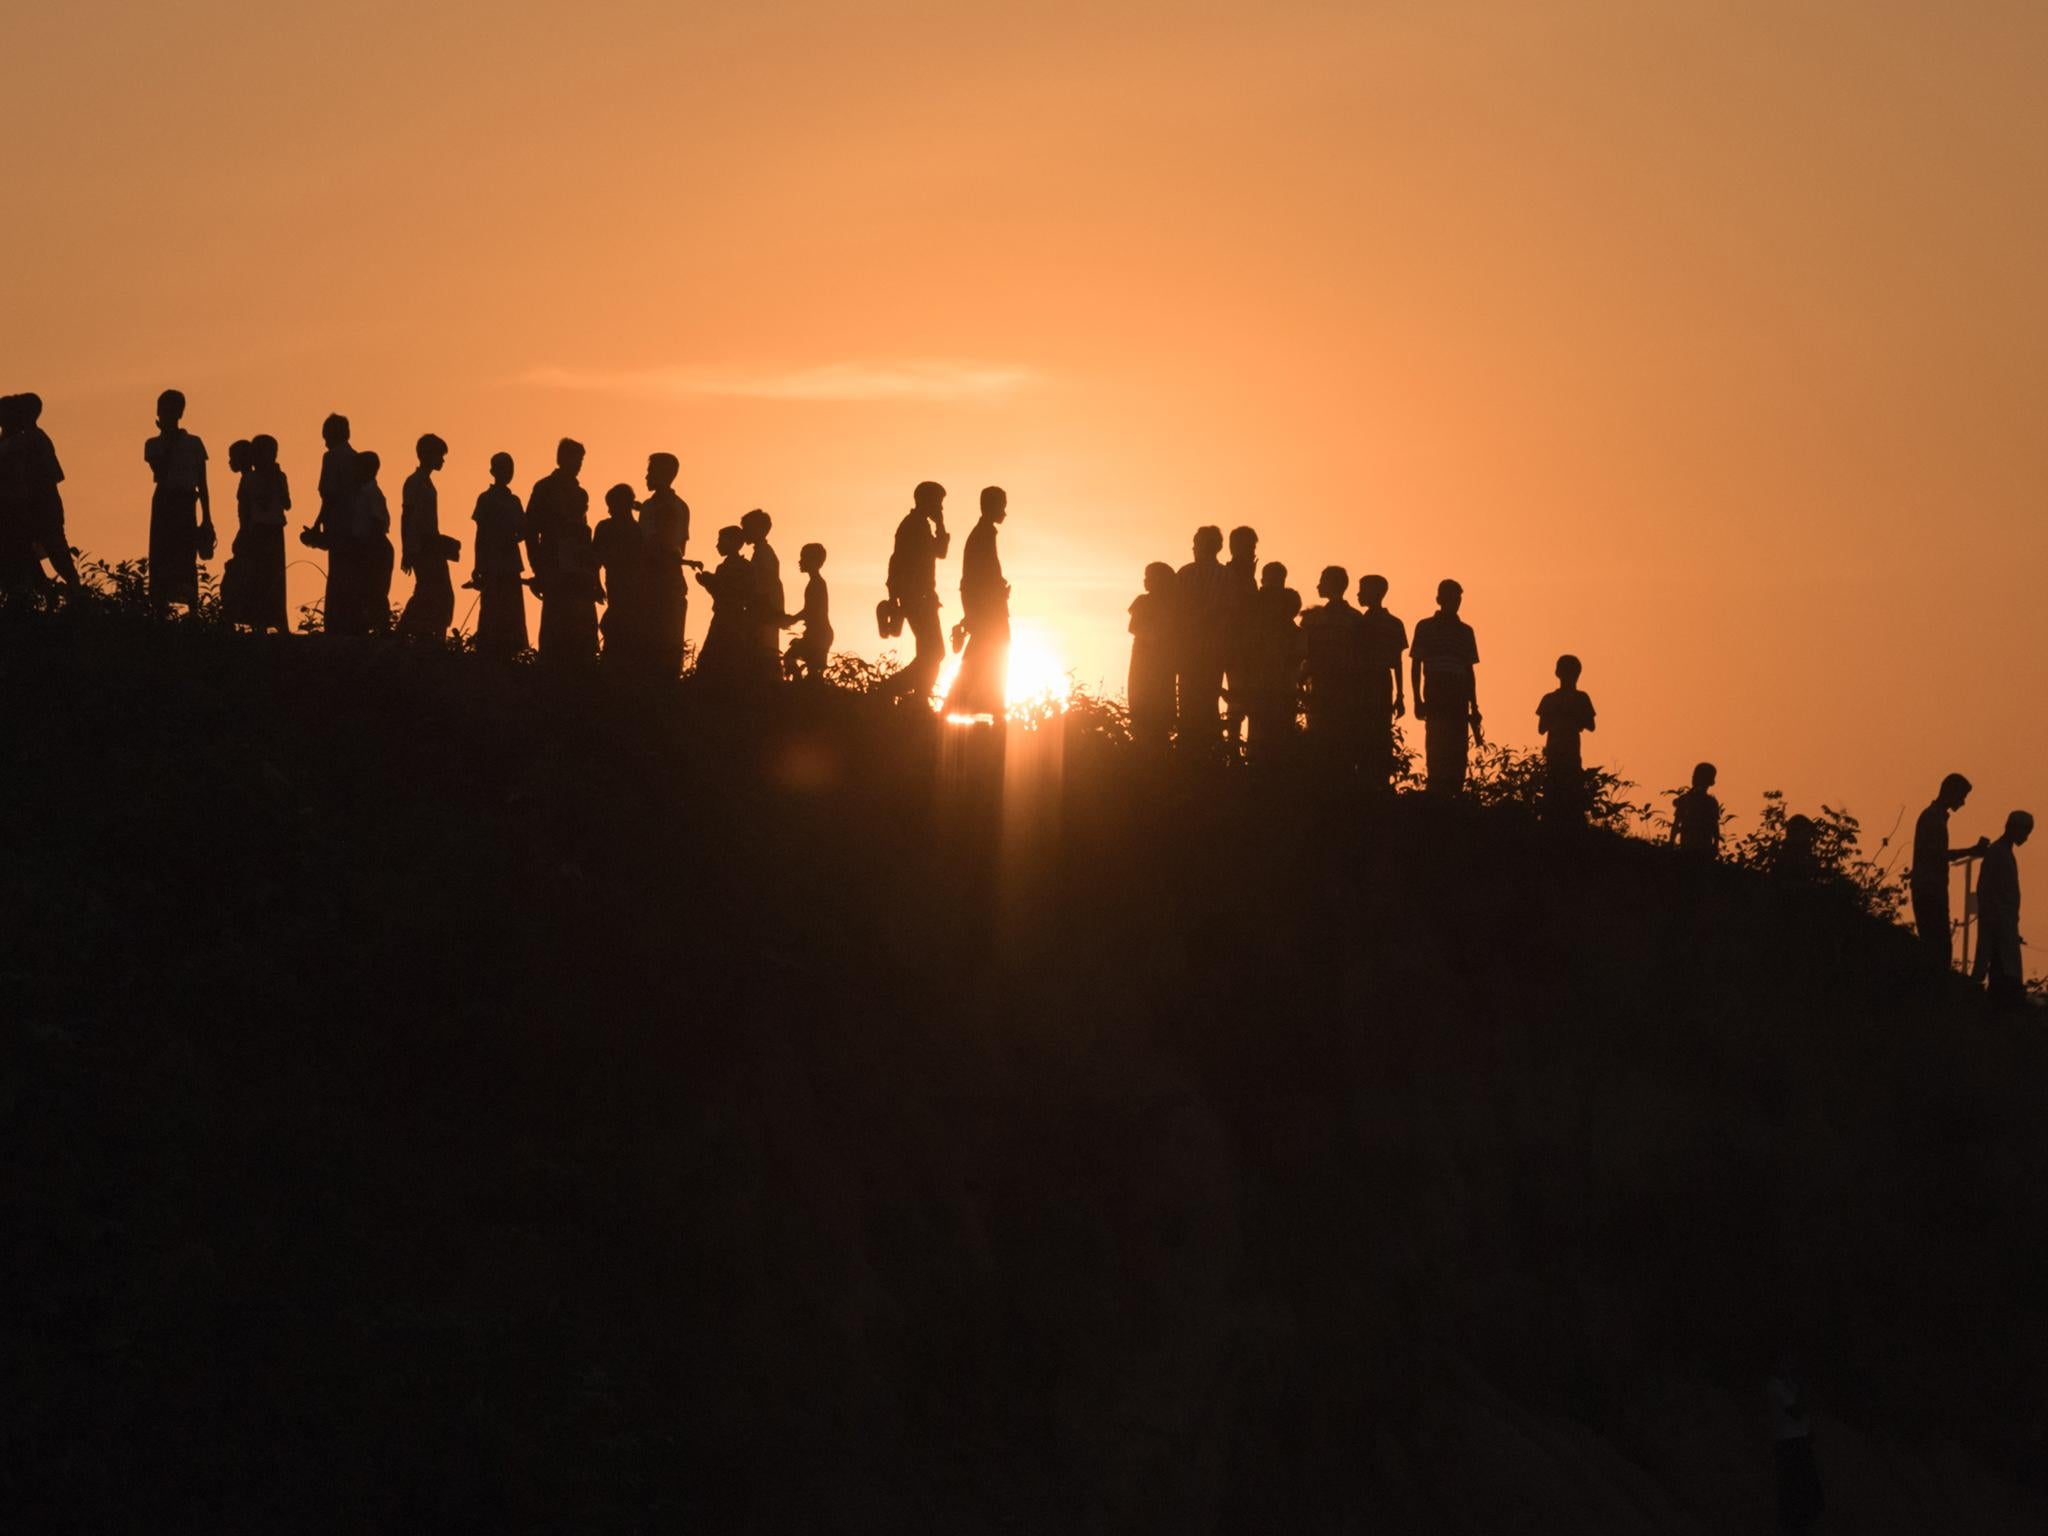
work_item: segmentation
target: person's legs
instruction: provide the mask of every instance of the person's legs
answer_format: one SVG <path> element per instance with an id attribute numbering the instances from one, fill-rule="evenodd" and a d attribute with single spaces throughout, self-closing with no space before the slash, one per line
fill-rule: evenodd
<path id="1" fill-rule="evenodd" d="M 892 698 L 928 698 L 934 686 L 946 652 L 937 599 L 923 602 L 914 601 L 903 604 L 904 620 L 914 639 L 914 657 L 888 679 L 882 690 L 884 696 Z"/>
<path id="2" fill-rule="evenodd" d="M 1953 952 L 1947 887 L 1916 885 L 1912 888 L 1911 899 L 1917 936 L 1929 955 L 1946 970 L 1953 964 Z"/>

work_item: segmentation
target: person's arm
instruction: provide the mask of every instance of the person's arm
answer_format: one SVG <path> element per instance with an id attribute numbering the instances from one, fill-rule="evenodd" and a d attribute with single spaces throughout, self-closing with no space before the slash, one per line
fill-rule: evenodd
<path id="1" fill-rule="evenodd" d="M 1411 652 L 1411 682 L 1414 701 L 1414 714 L 1416 719 L 1427 721 L 1427 710 L 1424 683 L 1424 663 L 1419 654 Z"/>
<path id="2" fill-rule="evenodd" d="M 942 511 L 935 515 L 932 539 L 933 543 L 934 558 L 942 560 L 947 557 L 950 546 L 950 531 L 946 528 Z"/>
<path id="3" fill-rule="evenodd" d="M 1392 712 L 1394 718 L 1398 720 L 1406 715 L 1406 706 L 1403 688 L 1403 678 L 1400 653 L 1396 651 L 1390 667 L 1395 695 Z"/>
<path id="4" fill-rule="evenodd" d="M 1989 850 L 1990 844 L 1988 837 L 1980 837 L 1975 844 L 1959 849 L 1949 849 L 1948 854 L 1948 862 L 1958 862 L 1981 856 Z"/>
<path id="5" fill-rule="evenodd" d="M 199 465 L 197 480 L 197 491 L 202 525 L 211 524 L 210 494 L 205 460 L 202 453 Z"/>
<path id="6" fill-rule="evenodd" d="M 1469 725 L 1474 742 L 1482 747 L 1486 746 L 1483 728 L 1483 718 L 1477 698 L 1475 667 L 1469 697 Z"/>

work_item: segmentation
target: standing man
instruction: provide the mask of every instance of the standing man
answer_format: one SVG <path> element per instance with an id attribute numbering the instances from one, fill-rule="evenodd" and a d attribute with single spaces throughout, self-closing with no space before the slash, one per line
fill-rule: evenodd
<path id="1" fill-rule="evenodd" d="M 951 540 L 943 518 L 945 487 L 929 480 L 914 487 L 914 506 L 899 523 L 888 567 L 887 590 L 915 638 L 914 658 L 887 681 L 884 692 L 892 699 L 928 700 L 944 658 L 945 644 L 936 579 L 936 563 L 947 556 Z"/>
<path id="2" fill-rule="evenodd" d="M 1368 734 L 1363 750 L 1364 771 L 1374 785 L 1392 789 L 1395 768 L 1393 741 L 1394 723 L 1406 714 L 1401 656 L 1409 649 L 1406 624 L 1384 606 L 1390 585 L 1384 575 L 1370 574 L 1360 578 L 1358 591 L 1370 684 L 1369 713 L 1366 723 Z"/>
<path id="3" fill-rule="evenodd" d="M 1232 577 L 1219 558 L 1225 543 L 1222 528 L 1211 525 L 1199 527 L 1192 538 L 1192 560 L 1177 572 L 1174 591 L 1181 653 L 1178 684 L 1177 745 L 1219 748 L 1223 741 L 1223 721 L 1218 711 L 1227 659 L 1231 610 Z"/>
<path id="4" fill-rule="evenodd" d="M 148 589 L 152 606 L 159 615 L 176 602 L 195 612 L 198 605 L 197 565 L 202 543 L 213 543 L 205 448 L 201 440 L 181 427 L 187 401 L 181 391 L 164 390 L 157 403 L 158 434 L 146 441 L 144 453 L 156 481 L 151 510 L 148 556 Z"/>
<path id="5" fill-rule="evenodd" d="M 1424 720 L 1428 790 L 1453 795 L 1463 792 L 1469 761 L 1469 743 L 1476 738 L 1483 746 L 1482 720 L 1476 697 L 1476 666 L 1480 660 L 1473 630 L 1459 617 L 1463 587 L 1448 578 L 1438 584 L 1438 612 L 1416 624 L 1411 652 L 1411 680 L 1417 718 Z"/>
<path id="6" fill-rule="evenodd" d="M 535 483 L 528 499 L 524 536 L 534 587 L 543 604 L 538 653 L 544 662 L 586 663 L 594 660 L 598 649 L 596 605 L 597 584 L 588 518 L 589 497 L 577 478 L 585 458 L 584 445 L 566 437 L 558 444 L 556 469 Z"/>
<path id="7" fill-rule="evenodd" d="M 990 715 L 999 726 L 1006 716 L 1007 654 L 1010 642 L 1009 585 L 1003 576 L 997 545 L 997 529 L 1007 516 L 1007 493 L 999 487 L 987 487 L 980 493 L 980 519 L 968 536 L 963 553 L 961 588 L 963 616 L 959 626 L 968 636 L 967 647 L 945 705 L 948 715 Z"/>
<path id="8" fill-rule="evenodd" d="M 1945 969 L 1952 965 L 1953 956 L 1950 911 L 1950 865 L 1985 853 L 1991 843 L 1982 837 L 1973 845 L 1959 849 L 1949 847 L 1949 817 L 1964 806 L 1973 787 L 1961 773 L 1950 773 L 1942 780 L 1936 797 L 1916 819 L 1909 882 L 1916 932 L 1928 952 Z"/>
<path id="9" fill-rule="evenodd" d="M 361 557 L 352 535 L 354 504 L 360 481 L 348 418 L 331 412 L 320 428 L 325 446 L 317 485 L 318 509 L 311 525 L 300 534 L 302 544 L 325 551 L 327 558 L 322 604 L 323 628 L 327 633 L 354 633 L 362 604 Z"/>
<path id="10" fill-rule="evenodd" d="M 1227 581 L 1225 631 L 1226 705 L 1226 745 L 1231 752 L 1237 750 L 1241 725 L 1247 718 L 1247 701 L 1257 686 L 1248 674 L 1257 669 L 1249 659 L 1253 621 L 1253 607 L 1258 587 L 1258 532 L 1247 525 L 1232 529 L 1228 538 L 1229 558 L 1224 564 Z"/>
<path id="11" fill-rule="evenodd" d="M 1367 742 L 1371 684 L 1363 616 L 1348 602 L 1349 574 L 1342 566 L 1329 566 L 1321 574 L 1316 592 L 1326 601 L 1301 613 L 1300 631 L 1305 653 L 1308 742 L 1322 764 L 1347 775 L 1358 772 Z"/>
<path id="12" fill-rule="evenodd" d="M 646 471 L 647 499 L 639 504 L 639 526 L 644 565 L 642 576 L 647 629 L 644 641 L 648 666 L 655 677 L 672 681 L 681 674 L 687 607 L 687 591 L 683 563 L 689 535 L 690 507 L 672 488 L 679 473 L 679 460 L 671 453 L 651 454 Z"/>
<path id="13" fill-rule="evenodd" d="M 444 640 L 453 621 L 454 594 L 449 571 L 449 560 L 438 524 L 438 493 L 431 477 L 445 465 L 448 450 L 445 441 L 433 433 L 421 436 L 416 445 L 418 467 L 403 483 L 401 501 L 401 553 L 403 568 L 414 577 L 414 588 L 398 623 L 398 633 Z"/>
<path id="14" fill-rule="evenodd" d="M 2016 850 L 2030 838 L 2035 819 L 2026 811 L 2014 811 L 2008 816 L 2002 836 L 1987 846 L 1978 888 L 1981 935 L 1974 975 L 1985 980 L 1991 998 L 2003 1004 L 2025 1003 L 2025 975 L 2019 927 L 2020 895 Z"/>

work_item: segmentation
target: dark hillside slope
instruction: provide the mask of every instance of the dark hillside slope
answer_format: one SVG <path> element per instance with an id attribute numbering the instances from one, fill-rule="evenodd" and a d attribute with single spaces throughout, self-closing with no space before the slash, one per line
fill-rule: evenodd
<path id="1" fill-rule="evenodd" d="M 0 874 L 0 1210 L 0 1492 L 15 1528 L 289 1530 L 1760 1531 L 1773 1520 L 1762 1380 L 1779 1350 L 1801 1356 L 1838 1528 L 1867 1532 L 2048 1529 L 2048 1140 L 2039 1016 L 1999 1017 L 1921 969 L 1911 942 L 1830 898 L 1605 836 L 1562 842 L 1515 818 L 1404 802 L 1372 813 L 1285 785 L 1149 770 L 1090 732 L 1013 734 L 1007 774 L 984 736 L 910 727 L 862 698 L 784 696 L 752 723 L 680 689 L 656 700 L 376 644 L 253 641 L 85 615 L 0 628 L 0 773 L 12 810 Z"/>

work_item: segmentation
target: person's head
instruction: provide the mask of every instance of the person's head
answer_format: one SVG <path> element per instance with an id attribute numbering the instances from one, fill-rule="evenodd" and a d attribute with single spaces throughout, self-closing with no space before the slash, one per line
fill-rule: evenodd
<path id="1" fill-rule="evenodd" d="M 798 568 L 803 573 L 814 574 L 821 570 L 826 560 L 827 552 L 822 543 L 810 542 L 803 545 L 799 552 Z"/>
<path id="2" fill-rule="evenodd" d="M 2028 840 L 2035 825 L 2033 815 L 2023 810 L 2015 810 L 2008 815 L 2005 825 L 2005 837 L 2015 846 L 2024 845 Z"/>
<path id="3" fill-rule="evenodd" d="M 1568 653 L 1559 656 L 1556 662 L 1554 672 L 1558 681 L 1566 687 L 1575 687 L 1582 674 L 1582 662 L 1574 655 Z"/>
<path id="4" fill-rule="evenodd" d="M 580 472 L 586 453 L 584 445 L 573 439 L 565 437 L 559 441 L 556 454 L 556 463 L 558 468 L 572 475 Z"/>
<path id="5" fill-rule="evenodd" d="M 1440 611 L 1454 615 L 1459 611 L 1462 601 L 1462 586 L 1454 579 L 1445 579 L 1439 583 L 1437 590 L 1437 600 Z"/>
<path id="6" fill-rule="evenodd" d="M 1385 577 L 1377 574 L 1368 574 L 1360 577 L 1357 594 L 1359 603 L 1364 607 L 1375 608 L 1383 603 L 1389 591 L 1389 583 Z"/>
<path id="7" fill-rule="evenodd" d="M 247 440 L 236 440 L 229 445 L 227 462 L 230 470 L 236 472 L 247 472 L 252 466 L 252 444 Z"/>
<path id="8" fill-rule="evenodd" d="M 1696 791 L 1706 792 L 1711 790 L 1717 782 L 1717 767 L 1710 762 L 1700 762 L 1694 768 L 1691 780 L 1692 786 Z"/>
<path id="9" fill-rule="evenodd" d="M 1147 564 L 1144 569 L 1143 578 L 1144 591 L 1155 596 L 1171 590 L 1175 575 L 1174 568 L 1166 562 L 1156 561 Z"/>
<path id="10" fill-rule="evenodd" d="M 11 415 L 15 424 L 24 428 L 33 426 L 38 422 L 43 406 L 40 396 L 32 391 L 11 397 L 12 410 Z"/>
<path id="11" fill-rule="evenodd" d="M 745 532 L 739 525 L 727 525 L 719 529 L 716 540 L 716 549 L 721 556 L 728 557 L 737 555 L 745 542 Z"/>
<path id="12" fill-rule="evenodd" d="M 1285 589 L 1289 573 L 1286 564 L 1273 560 L 1265 565 L 1261 573 L 1261 584 L 1263 589 L 1271 591 Z"/>
<path id="13" fill-rule="evenodd" d="M 376 452 L 364 451 L 357 454 L 356 465 L 360 482 L 366 484 L 374 482 L 381 468 L 381 458 Z"/>
<path id="14" fill-rule="evenodd" d="M 339 447 L 347 444 L 350 438 L 351 426 L 348 418 L 338 413 L 332 413 L 324 419 L 321 430 L 323 439 L 329 448 Z"/>
<path id="15" fill-rule="evenodd" d="M 1197 561 L 1213 560 L 1218 557 L 1224 545 L 1224 535 L 1219 526 L 1205 525 L 1195 531 L 1192 542 L 1192 551 Z"/>
<path id="16" fill-rule="evenodd" d="M 1007 511 L 1007 494 L 1001 487 L 989 486 L 981 491 L 979 501 L 981 517 L 1000 524 L 1005 519 Z"/>
<path id="17" fill-rule="evenodd" d="M 421 436 L 416 442 L 416 454 L 421 467 L 430 471 L 439 471 L 445 464 L 449 446 L 436 434 L 428 433 Z"/>
<path id="18" fill-rule="evenodd" d="M 636 501 L 632 487 L 624 483 L 612 485 L 605 493 L 604 502 L 609 514 L 615 517 L 629 517 Z"/>
<path id="19" fill-rule="evenodd" d="M 645 478 L 648 491 L 670 490 L 679 474 L 679 460 L 674 454 L 658 452 L 649 456 Z"/>
<path id="20" fill-rule="evenodd" d="M 1803 852 L 1811 852 L 1816 839 L 1817 827 L 1813 820 L 1804 814 L 1793 814 L 1786 819 L 1784 830 L 1784 843 L 1788 849 Z"/>
<path id="21" fill-rule="evenodd" d="M 772 519 L 764 510 L 756 508 L 746 513 L 741 520 L 740 526 L 744 541 L 757 544 L 766 538 L 772 529 Z"/>
<path id="22" fill-rule="evenodd" d="M 178 426 L 186 410 L 186 398 L 180 390 L 170 389 L 159 394 L 156 407 L 158 424 L 166 430 Z"/>
<path id="23" fill-rule="evenodd" d="M 277 464 L 279 455 L 279 445 L 274 436 L 267 434 L 259 434 L 250 440 L 253 462 L 260 467 L 273 467 Z"/>
<path id="24" fill-rule="evenodd" d="M 1349 589 L 1350 581 L 1348 571 L 1342 566 L 1332 565 L 1323 569 L 1318 581 L 1318 595 L 1329 601 L 1342 601 Z"/>
<path id="25" fill-rule="evenodd" d="M 1962 809 L 1973 787 L 1970 781 L 1961 773 L 1949 773 L 1941 782 L 1937 798 L 1941 805 L 1951 811 Z"/>
<path id="26" fill-rule="evenodd" d="M 500 486 L 508 485 L 512 479 L 515 472 L 515 462 L 511 454 L 501 451 L 493 455 L 489 462 L 489 469 L 493 482 Z"/>
<path id="27" fill-rule="evenodd" d="M 929 518 L 937 516 L 942 512 L 946 491 L 941 484 L 931 481 L 918 483 L 913 492 L 914 510 Z"/>
<path id="28" fill-rule="evenodd" d="M 1254 562 L 1259 538 L 1256 530 L 1248 526 L 1240 526 L 1230 531 L 1228 543 L 1232 561 Z"/>

